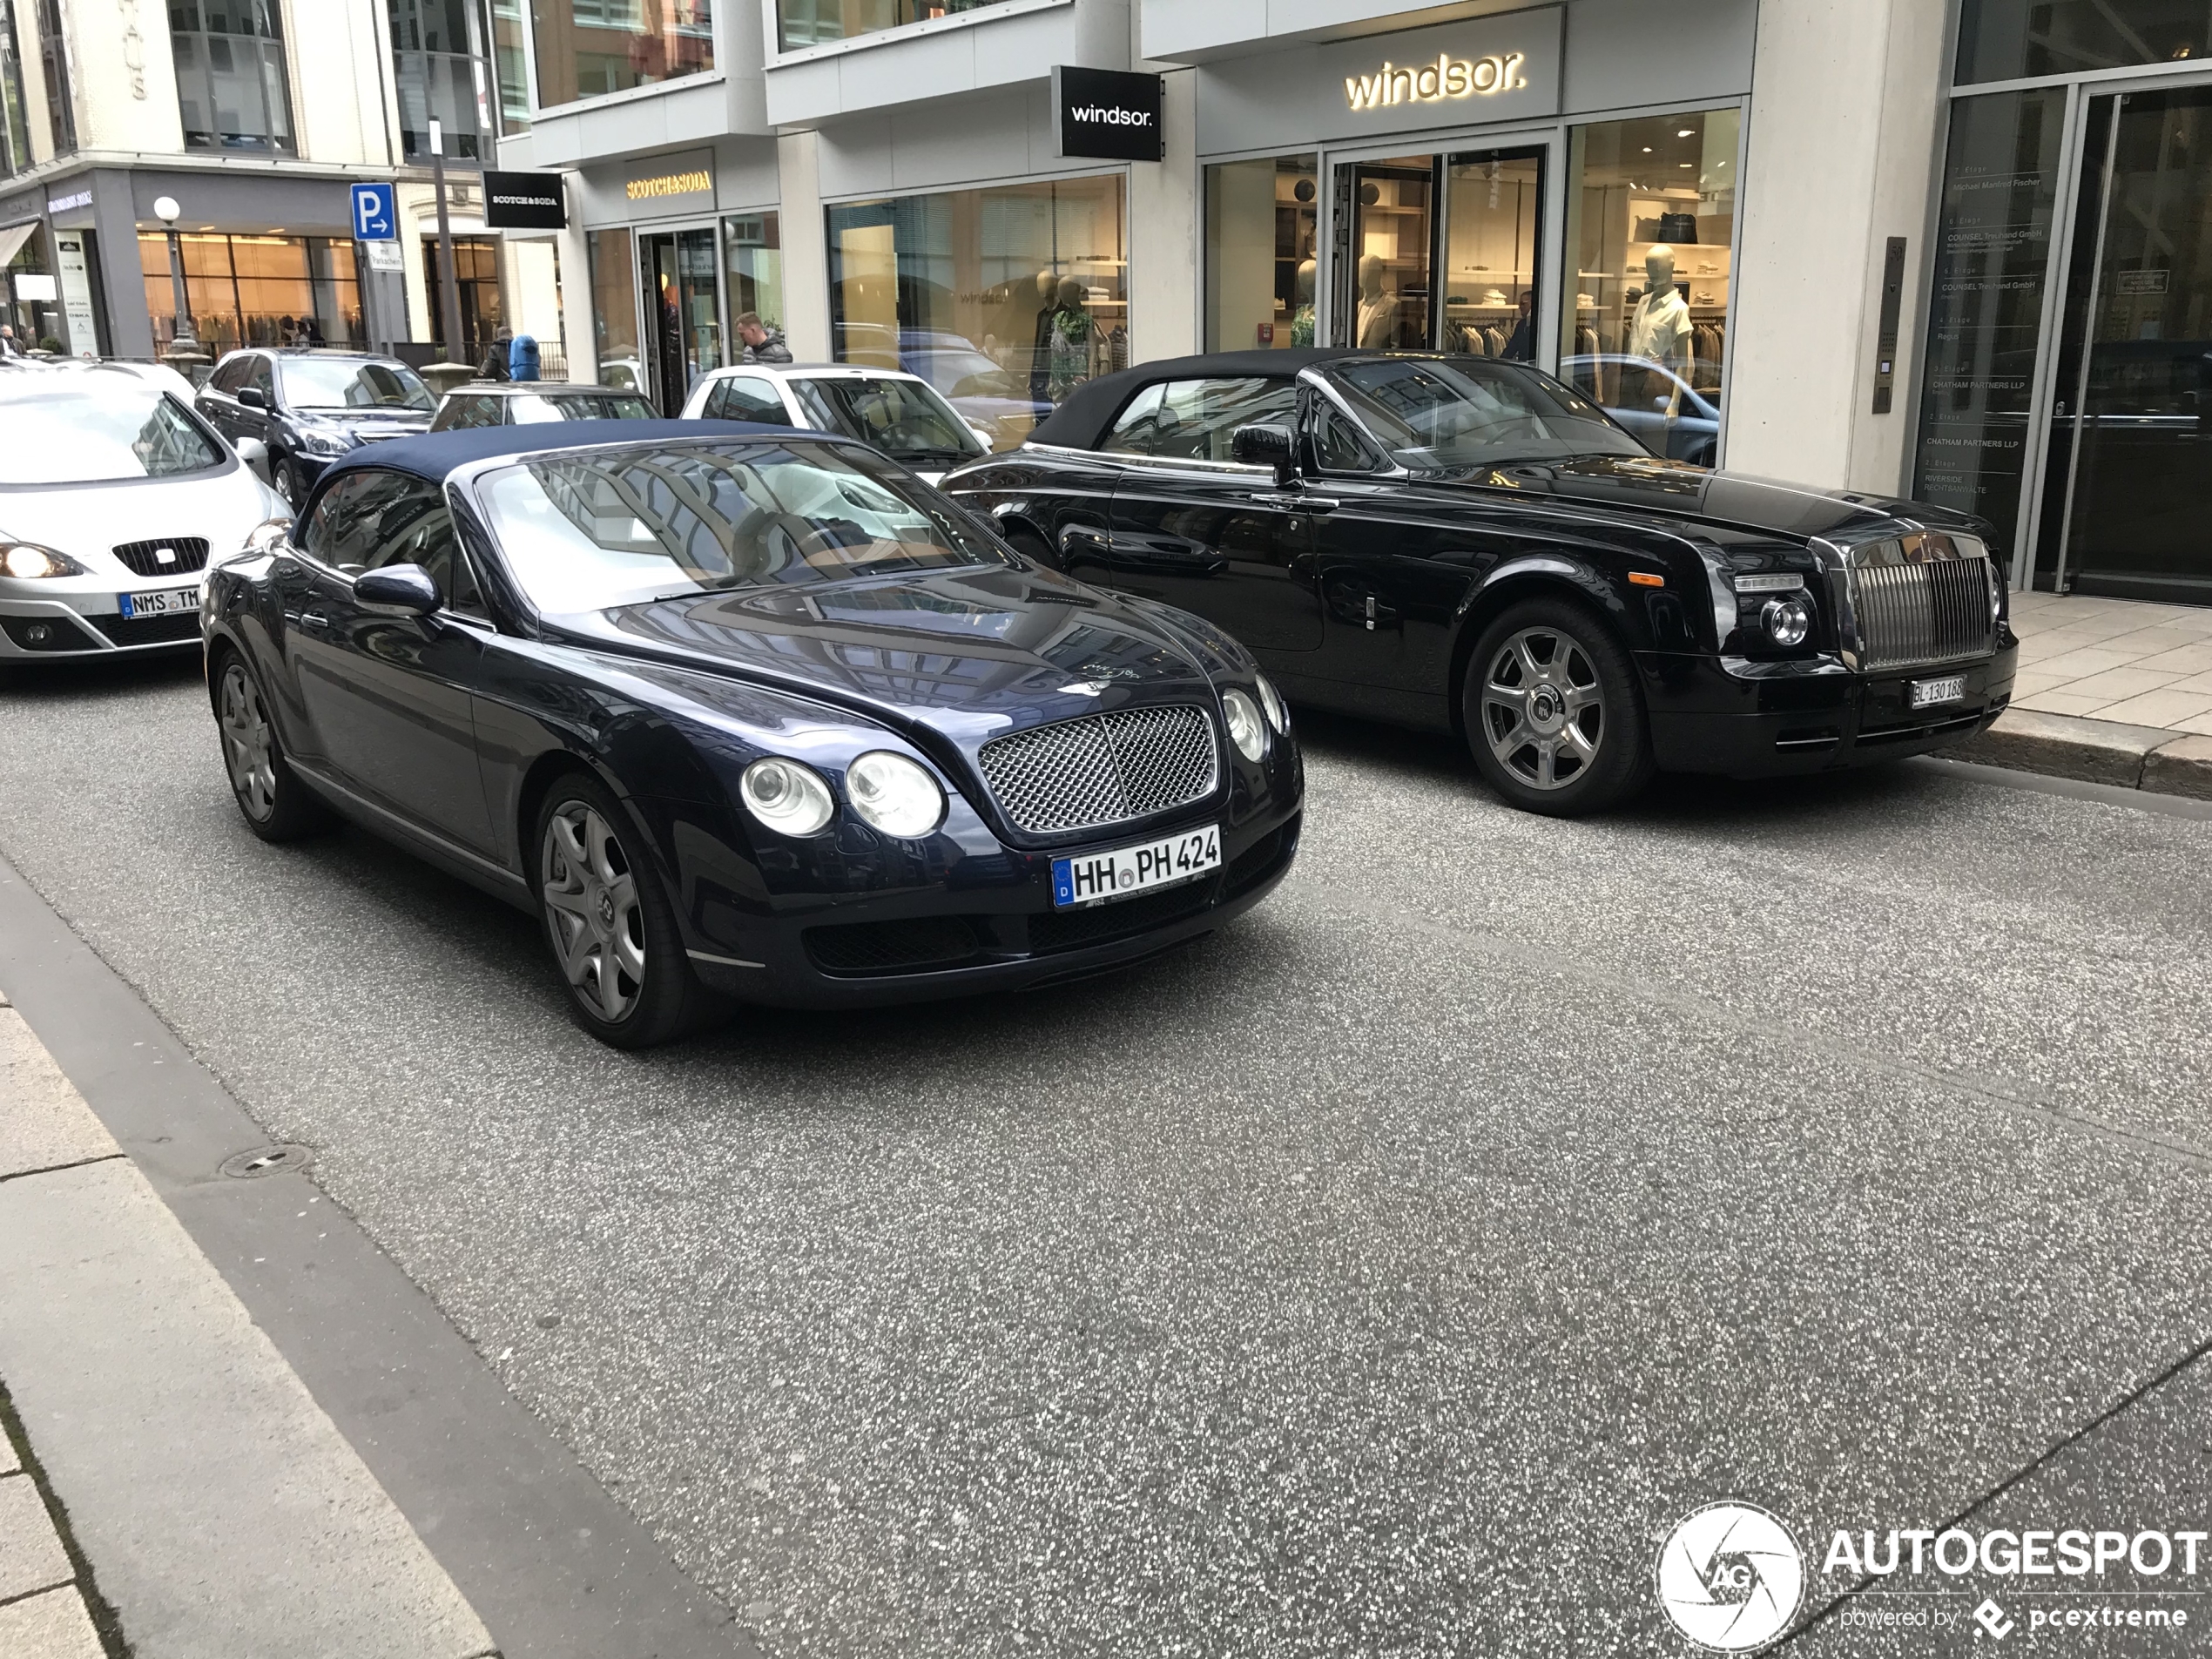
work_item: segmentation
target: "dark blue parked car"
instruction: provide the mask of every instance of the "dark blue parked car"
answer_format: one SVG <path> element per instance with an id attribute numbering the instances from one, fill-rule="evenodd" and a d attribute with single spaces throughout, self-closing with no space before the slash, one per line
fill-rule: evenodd
<path id="1" fill-rule="evenodd" d="M 1303 772 L 1285 705 L 1244 650 L 1213 626 L 1168 606 L 1105 595 L 1032 561 L 865 445 L 825 435 L 696 420 L 453 432 L 366 448 L 328 469 L 288 538 L 275 529 L 208 583 L 208 679 L 233 790 L 256 834 L 282 841 L 341 814 L 540 916 L 578 1022 L 607 1042 L 635 1048 L 677 1035 L 727 998 L 793 1007 L 876 1003 L 1028 986 L 1129 964 L 1206 932 L 1258 902 L 1285 873 L 1298 844 Z"/>
<path id="2" fill-rule="evenodd" d="M 248 347 L 226 354 L 194 399 L 198 411 L 233 442 L 251 437 L 266 446 L 273 486 L 297 509 L 326 467 L 364 443 L 419 434 L 428 428 L 439 400 L 411 368 L 396 359 L 361 353 L 293 347 Z"/>

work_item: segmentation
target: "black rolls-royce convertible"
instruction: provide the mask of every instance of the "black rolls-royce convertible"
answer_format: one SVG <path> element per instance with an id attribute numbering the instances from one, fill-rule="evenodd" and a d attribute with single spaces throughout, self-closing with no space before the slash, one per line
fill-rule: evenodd
<path id="1" fill-rule="evenodd" d="M 679 1035 L 725 998 L 786 1007 L 879 1003 L 1035 985 L 1128 965 L 1203 934 L 1259 901 L 1285 875 L 1298 844 L 1303 773 L 1285 704 L 1242 646 L 1203 620 L 1144 599 L 1107 596 L 1023 557 L 873 450 L 826 435 L 696 420 L 462 431 L 375 445 L 337 462 L 316 484 L 296 525 L 274 520 L 209 578 L 204 604 L 209 687 L 233 794 L 256 834 L 281 841 L 341 814 L 539 916 L 580 1025 L 610 1044 L 636 1048 Z"/>
<path id="2" fill-rule="evenodd" d="M 2018 649 L 2006 621 L 2005 570 L 1983 520 L 1911 502 L 1794 487 L 1655 457 L 1600 408 L 1534 367 L 1475 357 L 1302 349 L 1217 354 L 1152 363 L 1085 383 L 1017 449 L 956 469 L 941 486 L 1028 554 L 1098 585 L 1195 611 L 1244 641 L 1295 702 L 1463 735 L 1482 774 L 1513 804 L 1561 816 L 1618 803 L 1658 769 L 1753 777 L 1865 764 L 1952 743 L 1993 720 L 2009 699 Z"/>

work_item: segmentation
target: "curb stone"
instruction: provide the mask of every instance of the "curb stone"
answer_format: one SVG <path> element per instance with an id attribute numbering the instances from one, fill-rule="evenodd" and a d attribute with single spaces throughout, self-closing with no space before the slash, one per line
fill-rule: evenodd
<path id="1" fill-rule="evenodd" d="M 2212 800 L 2212 738 L 2172 731 L 2021 709 L 2009 709 L 1986 731 L 1939 752 L 1959 759 L 2082 781 Z"/>

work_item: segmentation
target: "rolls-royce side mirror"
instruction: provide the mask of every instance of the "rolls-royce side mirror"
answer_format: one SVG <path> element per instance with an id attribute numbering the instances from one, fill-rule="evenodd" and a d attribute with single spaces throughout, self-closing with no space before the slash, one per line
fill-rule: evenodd
<path id="1" fill-rule="evenodd" d="M 387 566 L 362 574 L 355 579 L 354 591 L 357 604 L 427 617 L 441 608 L 443 599 L 435 578 L 419 564 L 404 563 Z"/>
<path id="2" fill-rule="evenodd" d="M 1290 427 L 1268 423 L 1256 423 L 1236 428 L 1231 435 L 1231 455 L 1234 461 L 1241 464 L 1271 466 L 1278 484 L 1288 483 L 1294 473 L 1294 438 Z"/>

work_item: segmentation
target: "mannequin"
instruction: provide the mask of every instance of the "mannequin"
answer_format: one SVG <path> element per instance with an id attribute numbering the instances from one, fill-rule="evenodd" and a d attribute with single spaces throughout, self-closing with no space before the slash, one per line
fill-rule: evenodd
<path id="1" fill-rule="evenodd" d="M 1058 281 L 1055 296 L 1056 304 L 1049 316 L 1047 396 L 1056 406 L 1075 386 L 1091 377 L 1096 363 L 1095 347 L 1099 331 L 1086 308 L 1084 284 L 1071 275 Z"/>
<path id="2" fill-rule="evenodd" d="M 1649 287 L 1630 314 L 1628 354 L 1673 370 L 1673 377 L 1648 375 L 1640 377 L 1650 381 L 1649 399 L 1656 405 L 1662 391 L 1665 395 L 1664 416 L 1670 421 L 1678 415 L 1682 385 L 1689 379 L 1695 361 L 1694 331 L 1687 304 L 1675 284 L 1675 251 L 1664 243 L 1652 246 L 1644 259 Z"/>
<path id="3" fill-rule="evenodd" d="M 1028 377 L 1031 399 L 1043 401 L 1048 396 L 1052 320 L 1056 307 L 1060 280 L 1055 272 L 1048 269 L 1039 271 L 1034 281 L 1039 307 L 1035 314 Z"/>
<path id="4" fill-rule="evenodd" d="M 1315 297 L 1317 277 L 1317 262 L 1308 258 L 1299 264 L 1296 275 L 1297 305 L 1291 319 L 1291 343 L 1293 347 L 1312 347 L 1316 342 L 1316 320 Z"/>
<path id="5" fill-rule="evenodd" d="M 1361 348 L 1386 347 L 1393 344 L 1397 307 L 1396 298 L 1384 292 L 1385 262 L 1379 255 L 1364 255 L 1359 264 L 1359 300 L 1356 345 Z"/>

